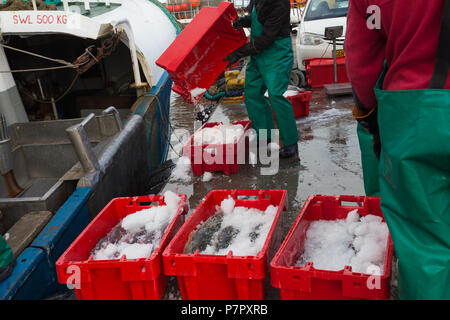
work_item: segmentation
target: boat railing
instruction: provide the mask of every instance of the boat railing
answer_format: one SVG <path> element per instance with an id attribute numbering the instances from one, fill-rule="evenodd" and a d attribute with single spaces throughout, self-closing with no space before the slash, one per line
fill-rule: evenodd
<path id="1" fill-rule="evenodd" d="M 85 10 L 89 11 L 90 9 L 90 3 L 105 3 L 106 7 L 110 6 L 110 1 L 108 0 L 101 1 L 95 0 L 83 0 L 81 1 L 85 4 L 84 5 Z M 62 0 L 64 9 L 64 11 L 70 11 L 70 7 L 69 4 L 71 3 L 80 2 L 80 0 L 77 1 L 73 0 Z"/>
<path id="2" fill-rule="evenodd" d="M 204 6 L 215 7 L 219 5 L 224 0 L 160 0 L 165 6 L 172 15 L 178 20 L 184 20 L 187 22 L 195 16 Z M 301 18 L 302 10 L 308 0 L 290 0 L 291 4 L 291 10 L 293 15 L 297 15 Z M 239 14 L 243 14 L 250 2 L 250 0 L 230 0 L 227 2 L 232 2 L 237 10 Z"/>

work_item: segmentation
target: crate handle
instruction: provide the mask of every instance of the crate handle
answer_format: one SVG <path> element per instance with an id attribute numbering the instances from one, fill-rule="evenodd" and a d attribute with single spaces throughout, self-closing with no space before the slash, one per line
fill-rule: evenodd
<path id="1" fill-rule="evenodd" d="M 146 201 L 138 202 L 137 205 L 140 206 L 149 206 L 160 205 L 160 201 L 158 200 L 154 200 L 156 201 Z"/>
<path id="2" fill-rule="evenodd" d="M 245 196 L 247 195 L 237 195 L 236 198 L 238 200 L 259 200 L 259 195 L 251 195 Z"/>
<path id="3" fill-rule="evenodd" d="M 262 190 L 258 191 L 258 193 L 256 194 L 247 194 L 239 192 L 239 194 L 237 190 L 235 190 L 229 195 L 233 198 L 237 200 L 257 200 L 270 199 L 270 194 L 268 194 Z"/>
<path id="4" fill-rule="evenodd" d="M 341 200 L 340 202 L 340 206 L 353 207 L 363 207 L 363 202 L 359 201 L 355 201 Z"/>

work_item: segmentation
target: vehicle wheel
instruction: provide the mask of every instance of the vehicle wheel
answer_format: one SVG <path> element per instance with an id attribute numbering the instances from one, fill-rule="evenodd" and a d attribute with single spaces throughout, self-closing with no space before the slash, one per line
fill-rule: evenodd
<path id="1" fill-rule="evenodd" d="M 299 70 L 292 70 L 290 76 L 290 85 L 292 85 L 298 87 L 304 87 L 306 84 L 306 78 L 303 72 Z"/>

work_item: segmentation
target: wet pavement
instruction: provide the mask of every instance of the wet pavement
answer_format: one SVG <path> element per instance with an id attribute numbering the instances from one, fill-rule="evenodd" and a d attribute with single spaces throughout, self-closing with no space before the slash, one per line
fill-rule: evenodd
<path id="1" fill-rule="evenodd" d="M 284 213 L 283 238 L 287 233 L 308 196 L 315 194 L 336 195 L 364 195 L 363 181 L 359 146 L 356 131 L 356 122 L 352 117 L 351 113 L 353 102 L 352 96 L 327 97 L 322 89 L 313 89 L 309 116 L 297 119 L 298 132 L 300 137 L 299 146 L 299 162 L 288 159 L 280 159 L 278 173 L 271 175 L 260 175 L 261 164 L 253 166 L 249 164 L 240 165 L 238 172 L 229 176 L 219 172 L 213 173 L 213 178 L 207 182 L 202 182 L 202 177 L 191 175 L 191 181 L 187 183 L 170 178 L 163 191 L 177 189 L 179 193 L 187 194 L 191 213 L 206 195 L 210 191 L 216 189 L 286 189 L 288 193 L 288 211 Z M 197 111 L 191 105 L 184 103 L 181 97 L 173 92 L 171 110 L 172 126 L 176 129 L 187 129 L 191 135 L 194 131 L 194 122 Z M 224 104 L 219 103 L 208 122 L 220 122 L 227 123 L 248 118 L 244 103 Z M 179 293 L 175 279 L 171 279 L 169 286 L 166 292 L 165 299 L 179 298 Z M 171 142 L 177 152 L 181 152 L 181 137 L 172 136 Z M 278 299 L 278 293 L 272 288 L 267 295 L 267 299 Z M 178 158 L 173 149 L 168 157 Z M 205 102 L 204 107 L 212 102 Z"/>

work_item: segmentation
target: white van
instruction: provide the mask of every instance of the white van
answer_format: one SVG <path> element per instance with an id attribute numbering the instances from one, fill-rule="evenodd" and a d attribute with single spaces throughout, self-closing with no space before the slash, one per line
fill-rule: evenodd
<path id="1" fill-rule="evenodd" d="M 338 39 L 337 54 L 338 57 L 344 55 L 344 50 L 343 42 L 345 38 L 346 24 L 349 0 L 309 0 L 300 24 L 297 30 L 296 47 L 298 70 L 305 71 L 304 59 L 309 58 L 332 58 L 332 46 L 331 41 L 324 40 L 324 32 L 326 27 L 339 26 L 343 26 L 344 30 L 342 37 Z"/>

